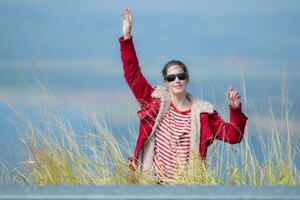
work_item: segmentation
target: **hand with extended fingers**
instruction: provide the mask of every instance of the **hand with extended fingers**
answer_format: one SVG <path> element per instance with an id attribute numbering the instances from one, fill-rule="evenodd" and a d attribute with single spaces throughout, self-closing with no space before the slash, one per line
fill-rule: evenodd
<path id="1" fill-rule="evenodd" d="M 227 92 L 227 101 L 229 106 L 234 109 L 239 107 L 240 105 L 240 96 L 238 92 L 239 91 L 234 90 L 231 86 Z"/>
<path id="2" fill-rule="evenodd" d="M 124 39 L 127 39 L 131 37 L 132 20 L 132 13 L 128 6 L 125 6 L 124 10 L 123 11 L 122 18 L 123 16 L 123 33 Z"/>

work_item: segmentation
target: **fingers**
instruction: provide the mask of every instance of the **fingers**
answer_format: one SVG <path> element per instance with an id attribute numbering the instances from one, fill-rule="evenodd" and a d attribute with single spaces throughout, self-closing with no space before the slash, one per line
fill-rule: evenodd
<path id="1" fill-rule="evenodd" d="M 136 171 L 136 165 L 132 163 L 129 164 L 129 168 L 132 172 L 135 171 Z"/>
<path id="2" fill-rule="evenodd" d="M 130 171 L 132 172 L 136 171 L 136 167 L 135 160 L 130 160 L 129 163 L 128 168 L 129 166 Z"/>
<path id="3" fill-rule="evenodd" d="M 238 95 L 238 91 L 233 91 L 232 96 L 232 98 L 236 98 L 239 94 Z"/>
<path id="4" fill-rule="evenodd" d="M 124 21 L 126 19 L 130 21 L 132 21 L 132 13 L 129 7 L 126 5 L 124 8 L 123 14 L 122 14 Z"/>
<path id="5" fill-rule="evenodd" d="M 132 13 L 130 9 L 128 9 L 129 11 L 129 19 L 131 23 L 132 21 Z"/>
<path id="6" fill-rule="evenodd" d="M 240 98 L 240 95 L 238 91 L 233 89 L 231 86 L 227 92 L 227 95 L 226 95 L 228 99 L 239 98 Z"/>
<path id="7" fill-rule="evenodd" d="M 127 4 L 124 8 L 123 13 L 121 15 L 124 21 L 127 17 L 128 19 L 128 7 Z"/>
<path id="8" fill-rule="evenodd" d="M 233 89 L 234 88 L 230 87 L 227 92 L 226 97 L 227 95 L 227 101 L 230 107 L 233 108 L 238 108 L 240 104 L 240 95 L 238 91 Z"/>
<path id="9" fill-rule="evenodd" d="M 232 99 L 233 93 L 234 91 L 232 87 L 230 87 L 227 92 L 227 97 L 228 99 Z"/>
<path id="10" fill-rule="evenodd" d="M 233 91 L 230 93 L 230 97 L 231 99 L 239 97 L 239 95 L 238 91 Z"/>

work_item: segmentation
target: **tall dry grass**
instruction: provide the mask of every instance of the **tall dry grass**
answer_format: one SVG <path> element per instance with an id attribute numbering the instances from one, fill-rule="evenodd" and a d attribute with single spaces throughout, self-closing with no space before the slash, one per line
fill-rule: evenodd
<path id="1" fill-rule="evenodd" d="M 16 113 L 19 119 L 20 126 L 24 127 L 31 137 L 21 139 L 26 149 L 26 156 L 21 168 L 16 171 L 13 179 L 13 183 L 36 184 L 42 185 L 53 184 L 150 184 L 155 184 L 155 178 L 144 174 L 136 174 L 136 182 L 132 181 L 127 166 L 127 160 L 123 155 L 123 151 L 127 148 L 128 154 L 132 153 L 126 144 L 122 144 L 115 139 L 101 115 L 93 114 L 83 119 L 93 127 L 78 134 L 71 124 L 62 114 L 54 99 L 44 85 L 40 84 L 48 102 L 48 106 L 44 107 L 41 118 L 42 125 L 38 125 L 24 112 L 2 97 L 3 101 Z M 199 156 L 193 156 L 191 165 L 177 177 L 178 184 L 208 184 L 212 185 L 220 184 L 255 185 L 300 185 L 299 169 L 295 166 L 295 157 L 299 155 L 299 144 L 291 137 L 290 112 L 291 108 L 284 88 L 282 88 L 282 114 L 279 119 L 275 115 L 271 102 L 266 109 L 269 113 L 268 123 L 260 123 L 260 116 L 250 100 L 245 106 L 252 115 L 250 119 L 256 127 L 253 129 L 256 134 L 249 133 L 249 129 L 246 130 L 243 142 L 238 145 L 229 145 L 222 142 L 214 142 L 210 147 L 207 158 L 206 166 L 199 160 Z M 257 141 L 257 145 L 252 144 L 253 138 Z M 270 130 L 269 134 L 264 133 L 266 129 Z"/>

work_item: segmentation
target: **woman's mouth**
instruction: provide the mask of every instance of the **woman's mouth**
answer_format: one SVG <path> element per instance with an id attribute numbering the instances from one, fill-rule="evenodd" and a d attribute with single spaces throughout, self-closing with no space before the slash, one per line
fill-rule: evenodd
<path id="1" fill-rule="evenodd" d="M 173 86 L 178 89 L 178 88 L 182 88 L 182 85 L 175 85 L 177 86 Z"/>

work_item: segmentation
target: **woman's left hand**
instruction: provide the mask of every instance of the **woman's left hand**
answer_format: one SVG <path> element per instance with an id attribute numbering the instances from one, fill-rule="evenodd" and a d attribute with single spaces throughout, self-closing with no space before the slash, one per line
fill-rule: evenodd
<path id="1" fill-rule="evenodd" d="M 229 106 L 234 109 L 239 107 L 240 103 L 240 96 L 238 92 L 239 91 L 234 90 L 231 86 L 227 92 L 227 101 Z"/>

